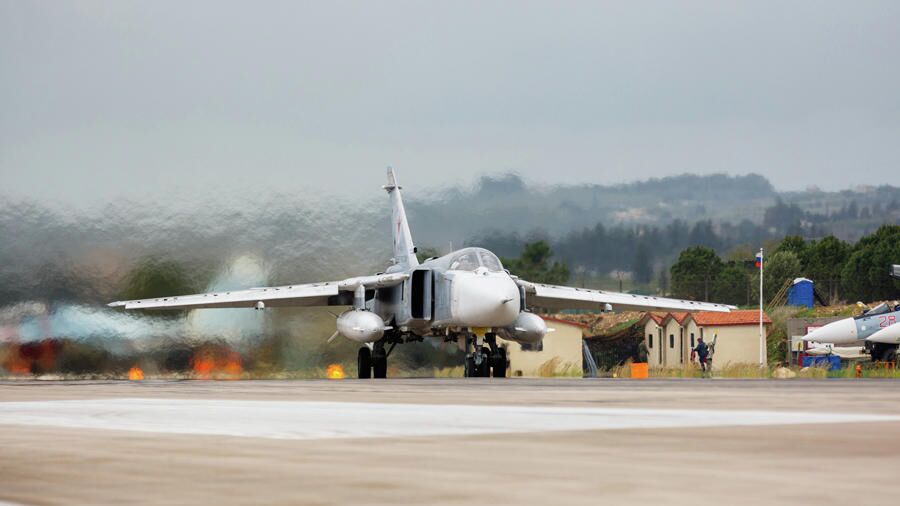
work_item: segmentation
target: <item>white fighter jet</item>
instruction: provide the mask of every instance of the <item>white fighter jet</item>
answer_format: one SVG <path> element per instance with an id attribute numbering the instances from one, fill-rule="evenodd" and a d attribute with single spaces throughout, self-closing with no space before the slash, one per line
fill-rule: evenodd
<path id="1" fill-rule="evenodd" d="M 144 310 L 254 307 L 258 310 L 284 306 L 352 306 L 337 317 L 337 330 L 328 341 L 340 335 L 362 344 L 358 353 L 358 377 L 386 377 L 388 356 L 397 344 L 432 338 L 453 341 L 465 338 L 466 376 L 505 376 L 507 365 L 505 349 L 497 345 L 497 337 L 521 343 L 536 344 L 548 333 L 544 320 L 528 308 L 560 309 L 670 311 L 730 311 L 734 306 L 535 283 L 516 277 L 503 268 L 498 257 L 486 249 L 469 247 L 419 263 L 394 171 L 389 168 L 386 189 L 392 203 L 393 258 L 385 272 L 336 281 L 257 288 L 243 290 L 114 302 L 109 306 Z"/>

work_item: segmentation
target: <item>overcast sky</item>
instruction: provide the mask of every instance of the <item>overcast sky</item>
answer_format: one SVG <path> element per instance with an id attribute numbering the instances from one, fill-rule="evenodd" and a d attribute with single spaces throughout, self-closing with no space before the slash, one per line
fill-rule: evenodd
<path id="1" fill-rule="evenodd" d="M 517 171 L 532 182 L 621 182 L 686 172 L 762 173 L 783 189 L 801 189 L 813 183 L 829 190 L 865 183 L 900 183 L 900 9 L 899 1 L 605 2 L 397 2 L 147 1 L 65 2 L 0 0 L 0 194 L 77 203 L 181 192 L 205 195 L 251 190 L 375 196 L 388 164 L 395 166 L 405 187 L 432 187 L 445 182 L 468 182 L 479 174 Z"/>

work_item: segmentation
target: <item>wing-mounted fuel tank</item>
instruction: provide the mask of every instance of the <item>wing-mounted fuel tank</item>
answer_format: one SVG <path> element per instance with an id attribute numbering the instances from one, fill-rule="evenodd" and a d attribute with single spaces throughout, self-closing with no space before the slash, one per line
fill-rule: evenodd
<path id="1" fill-rule="evenodd" d="M 367 310 L 355 309 L 351 309 L 338 316 L 336 324 L 339 333 L 351 340 L 363 343 L 375 342 L 382 338 L 385 331 L 390 329 L 391 327 L 385 325 L 381 318 L 376 314 Z"/>
<path id="2" fill-rule="evenodd" d="M 545 321 L 539 316 L 529 312 L 520 312 L 514 323 L 509 327 L 503 328 L 498 331 L 499 336 L 504 339 L 527 344 L 534 344 L 540 342 L 544 337 L 548 331 Z"/>

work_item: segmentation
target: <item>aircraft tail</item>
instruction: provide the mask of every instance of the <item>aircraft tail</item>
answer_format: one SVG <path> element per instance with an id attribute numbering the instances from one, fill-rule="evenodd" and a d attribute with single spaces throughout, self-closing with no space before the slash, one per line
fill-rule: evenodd
<path id="1" fill-rule="evenodd" d="M 391 199 L 392 207 L 392 226 L 393 248 L 393 258 L 396 263 L 411 266 L 415 266 L 419 264 L 416 256 L 416 250 L 413 243 L 400 191 L 402 187 L 397 184 L 395 173 L 391 167 L 387 168 L 388 184 L 382 187 L 388 192 Z"/>

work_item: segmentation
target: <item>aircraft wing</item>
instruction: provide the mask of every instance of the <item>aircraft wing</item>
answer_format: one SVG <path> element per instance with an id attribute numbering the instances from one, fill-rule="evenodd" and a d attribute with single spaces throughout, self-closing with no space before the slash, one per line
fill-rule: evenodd
<path id="1" fill-rule="evenodd" d="M 518 279 L 517 283 L 526 290 L 526 304 L 530 306 L 554 310 L 570 309 L 605 310 L 607 304 L 617 311 L 706 311 L 727 312 L 737 308 L 728 305 L 621 293 L 598 290 L 534 283 Z"/>
<path id="2" fill-rule="evenodd" d="M 226 308 L 254 308 L 261 302 L 266 307 L 291 306 L 340 306 L 353 304 L 353 291 L 360 286 L 370 289 L 393 286 L 401 283 L 410 276 L 406 273 L 393 273 L 351 278 L 340 281 L 270 287 L 251 288 L 244 290 L 227 291 L 138 300 L 118 301 L 107 304 L 111 307 L 123 307 L 127 309 L 149 309 L 153 310 L 168 309 Z"/>

